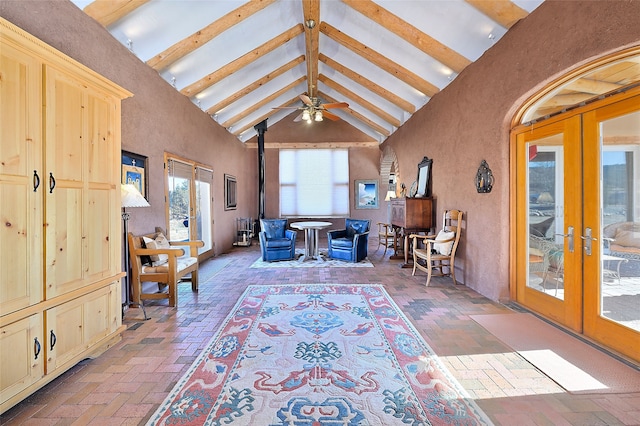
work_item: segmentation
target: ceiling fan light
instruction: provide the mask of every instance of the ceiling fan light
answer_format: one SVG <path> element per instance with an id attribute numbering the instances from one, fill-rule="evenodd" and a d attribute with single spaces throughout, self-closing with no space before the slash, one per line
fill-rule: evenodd
<path id="1" fill-rule="evenodd" d="M 304 110 L 302 114 L 302 119 L 308 121 L 310 120 L 310 114 L 308 110 Z"/>
<path id="2" fill-rule="evenodd" d="M 316 111 L 315 114 L 315 120 L 316 122 L 323 121 L 322 111 Z"/>

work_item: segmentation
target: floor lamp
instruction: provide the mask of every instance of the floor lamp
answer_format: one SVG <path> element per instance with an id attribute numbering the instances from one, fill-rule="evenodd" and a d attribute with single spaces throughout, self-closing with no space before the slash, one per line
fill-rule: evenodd
<path id="1" fill-rule="evenodd" d="M 126 293 L 125 298 L 125 306 L 128 308 L 131 304 L 131 287 L 130 266 L 130 262 L 128 240 L 128 223 L 130 216 L 128 212 L 126 212 L 126 208 L 141 207 L 149 207 L 150 205 L 134 185 L 130 184 L 121 184 L 121 201 L 124 236 L 124 256 L 126 277 L 125 275 L 126 283 L 125 288 Z M 149 319 L 142 303 L 140 301 L 139 305 L 143 311 L 145 320 Z"/>

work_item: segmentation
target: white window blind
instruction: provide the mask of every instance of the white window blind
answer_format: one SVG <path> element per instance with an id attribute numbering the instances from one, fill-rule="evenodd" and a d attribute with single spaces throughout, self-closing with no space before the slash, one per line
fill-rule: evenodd
<path id="1" fill-rule="evenodd" d="M 285 217 L 324 217 L 345 216 L 349 214 L 349 167 L 348 150 L 312 150 L 308 149 L 300 150 L 290 150 L 282 149 L 280 153 L 280 216 Z"/>

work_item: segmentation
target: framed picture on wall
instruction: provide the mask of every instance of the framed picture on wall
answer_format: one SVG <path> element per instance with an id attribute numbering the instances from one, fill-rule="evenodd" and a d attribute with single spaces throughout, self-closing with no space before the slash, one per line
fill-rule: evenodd
<path id="1" fill-rule="evenodd" d="M 224 180 L 225 206 L 225 210 L 235 210 L 237 207 L 237 195 L 236 190 L 237 184 L 236 177 L 231 175 L 225 174 L 224 176 Z"/>
<path id="2" fill-rule="evenodd" d="M 144 198 L 148 200 L 148 189 L 147 185 L 148 179 L 148 157 L 126 151 L 122 151 L 121 164 L 122 164 L 121 179 L 121 184 L 133 184 L 143 196 Z"/>
<path id="3" fill-rule="evenodd" d="M 379 204 L 378 189 L 378 180 L 355 180 L 355 209 L 377 209 Z"/>

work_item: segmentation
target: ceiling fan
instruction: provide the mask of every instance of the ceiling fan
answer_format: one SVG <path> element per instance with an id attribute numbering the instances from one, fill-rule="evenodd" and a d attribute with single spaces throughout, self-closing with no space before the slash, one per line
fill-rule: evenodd
<path id="1" fill-rule="evenodd" d="M 303 2 L 303 8 L 305 8 L 305 15 L 310 17 L 303 22 L 307 30 L 305 37 L 307 48 L 306 56 L 307 60 L 307 76 L 308 90 L 307 94 L 302 94 L 298 96 L 303 103 L 302 107 L 276 107 L 273 109 L 296 109 L 302 112 L 293 120 L 296 122 L 303 120 L 309 123 L 313 121 L 322 121 L 325 117 L 333 121 L 339 120 L 341 118 L 327 110 L 337 108 L 348 108 L 349 104 L 345 102 L 322 103 L 318 97 L 312 96 L 316 87 L 318 59 L 318 50 L 313 48 L 315 39 L 315 45 L 318 46 L 318 32 L 313 32 L 316 27 L 316 20 L 319 16 L 319 9 L 316 3 L 308 0 Z M 311 7 L 315 4 L 315 8 Z"/>
<path id="2" fill-rule="evenodd" d="M 309 123 L 313 121 L 323 121 L 323 118 L 327 118 L 333 121 L 339 120 L 339 117 L 327 110 L 338 108 L 348 108 L 349 104 L 345 102 L 323 103 L 316 97 L 311 97 L 305 94 L 302 94 L 298 96 L 302 101 L 304 105 L 300 107 L 274 107 L 274 109 L 295 109 L 303 111 L 293 120 L 296 122 L 303 120 L 307 121 Z"/>

